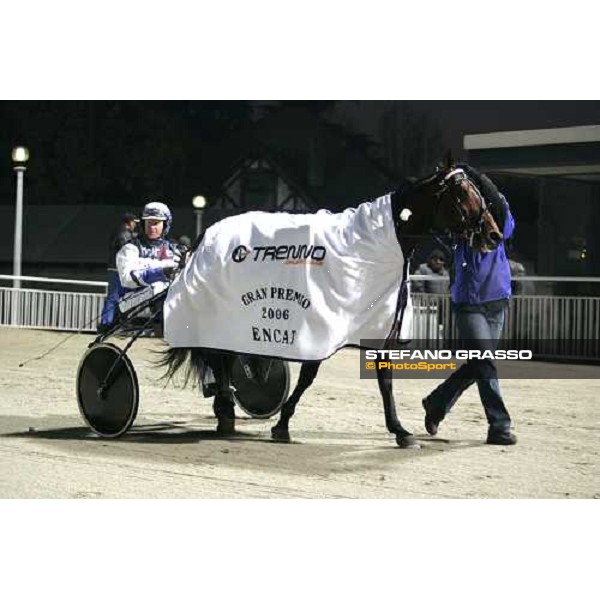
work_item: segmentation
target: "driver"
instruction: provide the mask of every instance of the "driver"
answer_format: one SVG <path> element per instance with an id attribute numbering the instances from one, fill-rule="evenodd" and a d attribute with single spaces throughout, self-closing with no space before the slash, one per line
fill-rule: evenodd
<path id="1" fill-rule="evenodd" d="M 124 245 L 117 254 L 116 262 L 120 280 L 122 286 L 130 290 L 144 288 L 152 285 L 155 293 L 165 289 L 177 269 L 182 258 L 176 242 L 166 238 L 172 224 L 172 213 L 165 203 L 152 201 L 144 206 L 141 218 L 143 226 L 141 234 L 135 239 Z"/>

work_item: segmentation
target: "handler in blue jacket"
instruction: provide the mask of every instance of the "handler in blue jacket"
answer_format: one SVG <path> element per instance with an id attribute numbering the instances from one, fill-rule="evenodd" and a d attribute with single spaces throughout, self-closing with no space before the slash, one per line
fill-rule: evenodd
<path id="1" fill-rule="evenodd" d="M 458 331 L 462 339 L 468 342 L 470 349 L 495 350 L 503 328 L 505 313 L 511 293 L 511 282 L 510 267 L 502 241 L 495 250 L 485 253 L 474 250 L 466 241 L 461 241 L 456 247 L 454 253 L 454 280 L 451 286 L 451 298 Z M 517 438 L 511 431 L 511 419 L 502 398 L 494 361 L 490 359 L 468 361 L 422 401 L 425 412 L 425 427 L 430 435 L 436 435 L 439 425 L 464 391 L 475 381 L 478 385 L 480 397 L 489 424 L 487 444 L 509 445 L 516 444 Z M 471 167 L 465 166 L 465 170 L 483 194 L 490 210 L 505 240 L 512 236 L 515 225 L 507 200 L 498 190 L 491 180 Z"/>

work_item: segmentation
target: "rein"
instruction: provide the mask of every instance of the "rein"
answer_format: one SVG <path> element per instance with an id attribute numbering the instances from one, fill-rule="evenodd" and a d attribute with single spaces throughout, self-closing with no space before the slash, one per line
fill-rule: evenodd
<path id="1" fill-rule="evenodd" d="M 399 337 L 401 325 L 403 324 L 404 315 L 408 302 L 408 279 L 409 267 L 413 252 L 411 252 L 409 256 L 405 257 L 403 268 L 402 280 L 400 286 L 392 327 L 384 343 L 383 349 L 388 349 L 392 348 L 395 340 Z"/>

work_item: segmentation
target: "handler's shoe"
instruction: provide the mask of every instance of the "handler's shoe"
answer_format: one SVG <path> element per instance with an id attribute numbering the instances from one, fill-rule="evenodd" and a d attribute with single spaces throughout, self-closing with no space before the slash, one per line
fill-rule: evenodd
<path id="1" fill-rule="evenodd" d="M 436 419 L 432 416 L 432 412 L 428 406 L 428 398 L 422 399 L 422 405 L 425 411 L 425 417 L 424 422 L 426 431 L 432 436 L 437 435 L 440 421 Z"/>
<path id="2" fill-rule="evenodd" d="M 489 430 L 488 435 L 486 443 L 494 445 L 513 445 L 517 443 L 517 437 L 513 433 L 508 430 L 495 431 Z"/>

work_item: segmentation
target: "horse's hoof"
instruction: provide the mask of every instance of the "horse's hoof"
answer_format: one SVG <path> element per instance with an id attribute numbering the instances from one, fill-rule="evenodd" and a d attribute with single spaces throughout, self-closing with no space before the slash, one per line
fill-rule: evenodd
<path id="1" fill-rule="evenodd" d="M 291 437 L 288 430 L 280 429 L 273 427 L 271 430 L 271 440 L 278 442 L 284 442 L 288 443 L 291 442 Z"/>
<path id="2" fill-rule="evenodd" d="M 413 435 L 406 435 L 404 436 L 396 436 L 397 445 L 401 448 L 406 449 L 412 449 L 417 450 L 421 448 L 421 446 Z"/>
<path id="3" fill-rule="evenodd" d="M 216 431 L 220 434 L 226 435 L 235 433 L 235 419 L 225 418 L 221 417 L 223 418 L 219 418 L 217 426 Z"/>

